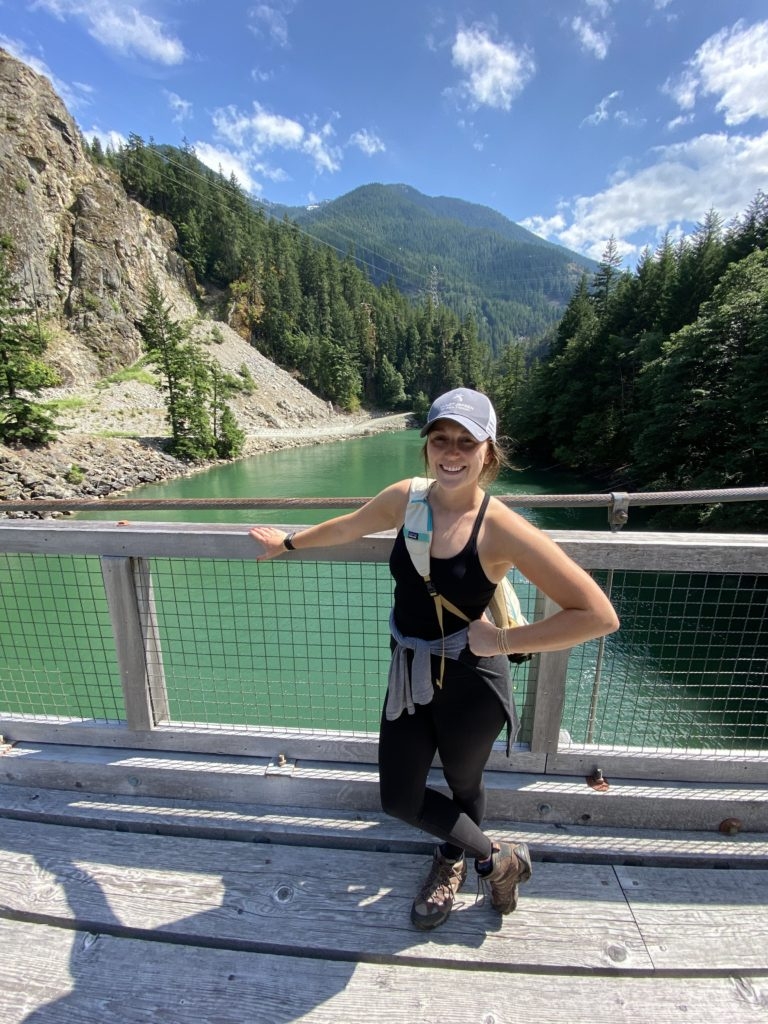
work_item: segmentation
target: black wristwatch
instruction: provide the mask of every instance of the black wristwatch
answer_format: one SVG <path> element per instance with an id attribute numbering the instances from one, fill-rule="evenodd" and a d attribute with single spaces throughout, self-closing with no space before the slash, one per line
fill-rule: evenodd
<path id="1" fill-rule="evenodd" d="M 294 551 L 295 547 L 293 543 L 293 539 L 296 531 L 292 531 L 285 535 L 283 539 L 283 544 L 285 548 L 290 551 Z"/>

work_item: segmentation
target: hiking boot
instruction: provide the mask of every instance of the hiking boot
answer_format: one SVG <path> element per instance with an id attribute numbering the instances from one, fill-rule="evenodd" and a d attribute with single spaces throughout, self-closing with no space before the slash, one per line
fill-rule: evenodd
<path id="1" fill-rule="evenodd" d="M 530 855 L 527 844 L 523 843 L 512 846 L 506 843 L 494 844 L 492 856 L 492 867 L 490 873 L 480 877 L 482 881 L 490 883 L 492 907 L 502 914 L 508 914 L 516 909 L 518 901 L 518 885 L 529 880 L 532 870 Z"/>
<path id="2" fill-rule="evenodd" d="M 464 857 L 455 862 L 444 857 L 439 846 L 435 848 L 430 871 L 411 908 L 411 922 L 420 930 L 430 930 L 442 924 L 448 917 L 452 908 L 456 895 L 464 883 L 467 875 L 466 861 Z"/>

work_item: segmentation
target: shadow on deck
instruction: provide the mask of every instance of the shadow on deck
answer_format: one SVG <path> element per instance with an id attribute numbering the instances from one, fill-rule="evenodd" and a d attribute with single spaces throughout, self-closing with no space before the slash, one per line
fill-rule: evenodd
<path id="1" fill-rule="evenodd" d="M 427 865 L 430 838 L 373 813 L 105 795 L 10 785 L 0 787 L 0 976 L 4 1024 L 134 1024 L 235 1024 L 386 1022 L 509 1024 L 513 1022 L 749 1022 L 768 1019 L 768 843 L 762 834 L 721 835 L 488 823 L 493 834 L 525 838 L 533 849 L 534 871 L 515 913 L 503 919 L 476 896 L 473 870 L 448 923 L 429 935 L 410 926 L 409 906 Z"/>

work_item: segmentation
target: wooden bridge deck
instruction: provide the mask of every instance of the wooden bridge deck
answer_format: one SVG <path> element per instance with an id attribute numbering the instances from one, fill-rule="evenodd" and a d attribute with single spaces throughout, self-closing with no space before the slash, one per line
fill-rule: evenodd
<path id="1" fill-rule="evenodd" d="M 373 814 L 110 796 L 2 784 L 0 791 L 0 980 L 3 1024 L 235 1024 L 390 1022 L 460 1024 L 668 1022 L 768 1021 L 768 843 L 762 835 L 721 836 L 507 825 L 492 822 L 493 832 L 525 836 L 534 854 L 534 877 L 522 890 L 518 911 L 503 919 L 476 897 L 473 871 L 448 923 L 430 935 L 417 932 L 409 923 L 409 906 L 427 862 L 430 838 Z"/>

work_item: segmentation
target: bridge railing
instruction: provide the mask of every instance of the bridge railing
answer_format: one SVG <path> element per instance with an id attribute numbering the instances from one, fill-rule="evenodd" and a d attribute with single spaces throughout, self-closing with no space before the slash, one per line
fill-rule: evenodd
<path id="1" fill-rule="evenodd" d="M 0 522 L 0 729 L 6 739 L 209 752 L 277 754 L 373 763 L 389 658 L 388 615 L 392 588 L 386 564 L 392 535 L 371 536 L 346 547 L 290 554 L 265 564 L 254 561 L 255 546 L 241 525 L 20 520 Z M 768 599 L 768 540 L 767 536 L 549 531 L 551 536 L 610 592 L 622 618 L 622 629 L 612 637 L 568 651 L 542 654 L 512 673 L 524 729 L 508 761 L 499 742 L 492 766 L 519 771 L 590 774 L 596 767 L 626 777 L 761 781 L 768 765 Z M 549 613 L 549 602 L 522 579 L 515 580 L 530 618 Z"/>

